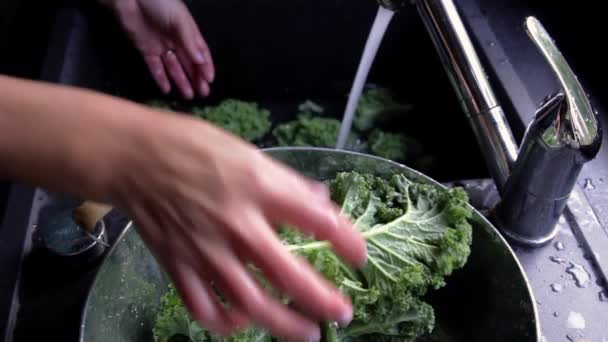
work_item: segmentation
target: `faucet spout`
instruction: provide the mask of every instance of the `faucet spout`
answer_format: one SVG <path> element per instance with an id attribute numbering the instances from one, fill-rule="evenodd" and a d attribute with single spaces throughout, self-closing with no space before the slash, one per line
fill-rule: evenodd
<path id="1" fill-rule="evenodd" d="M 421 17 L 433 41 L 442 63 L 459 98 L 462 107 L 469 121 L 489 170 L 497 186 L 501 190 L 506 182 L 517 155 L 517 145 L 507 122 L 503 111 L 489 82 L 488 78 L 455 5 L 452 0 L 417 0 L 416 4 Z"/>
<path id="2" fill-rule="evenodd" d="M 542 245 L 555 237 L 557 220 L 561 215 L 584 163 L 595 157 L 601 144 L 600 127 L 583 88 L 552 40 L 539 21 L 531 17 L 525 21 L 526 30 L 555 73 L 561 84 L 561 91 L 550 99 L 540 108 L 525 135 L 519 151 L 503 112 L 464 25 L 452 0 L 415 0 L 418 10 L 439 54 L 440 58 L 470 123 L 489 170 L 501 194 L 501 201 L 492 213 L 495 223 L 506 235 L 519 242 L 530 245 Z"/>

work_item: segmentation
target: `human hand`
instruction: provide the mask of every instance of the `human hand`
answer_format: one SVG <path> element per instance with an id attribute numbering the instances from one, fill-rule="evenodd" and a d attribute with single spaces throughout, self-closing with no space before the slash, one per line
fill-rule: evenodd
<path id="1" fill-rule="evenodd" d="M 195 22 L 182 0 L 99 0 L 114 11 L 121 25 L 142 55 L 153 77 L 160 88 L 165 93 L 169 93 L 171 89 L 170 78 L 184 98 L 190 99 L 194 97 L 195 92 L 203 96 L 208 96 L 210 92 L 210 84 L 214 81 L 215 71 L 210 51 Z"/>
<path id="2" fill-rule="evenodd" d="M 347 323 L 352 319 L 351 303 L 309 265 L 291 254 L 281 243 L 274 229 L 281 223 L 291 224 L 321 240 L 328 240 L 345 260 L 360 266 L 366 259 L 365 243 L 357 231 L 339 215 L 338 208 L 333 205 L 324 186 L 303 177 L 238 139 L 200 120 L 146 112 L 146 116 L 133 133 L 134 141 L 124 155 L 113 164 L 110 181 L 102 188 L 111 190 L 113 202 L 126 210 L 134 220 L 140 234 L 171 278 L 192 316 L 203 326 L 219 334 L 227 334 L 252 323 L 268 330 L 276 336 L 305 341 L 320 339 L 318 321 L 336 321 Z M 248 262 L 261 270 L 273 286 L 289 296 L 294 302 L 297 312 L 270 297 L 246 270 Z M 230 310 L 220 304 L 214 292 L 214 287 L 229 302 Z"/>

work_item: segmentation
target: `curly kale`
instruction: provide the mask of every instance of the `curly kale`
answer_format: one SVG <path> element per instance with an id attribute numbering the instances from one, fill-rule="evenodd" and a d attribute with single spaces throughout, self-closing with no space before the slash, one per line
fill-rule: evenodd
<path id="1" fill-rule="evenodd" d="M 413 107 L 410 105 L 402 104 L 397 101 L 392 91 L 385 88 L 369 88 L 360 97 L 353 122 L 355 128 L 362 132 L 370 130 L 375 127 L 377 127 L 379 123 L 383 122 L 386 118 L 398 113 L 401 114 L 409 112 Z"/>
<path id="2" fill-rule="evenodd" d="M 152 100 L 146 101 L 145 104 L 151 107 L 163 110 L 169 111 L 173 111 L 172 105 L 163 100 L 154 99 Z"/>
<path id="3" fill-rule="evenodd" d="M 323 117 L 313 117 L 307 113 L 301 113 L 297 120 L 285 123 L 278 126 L 273 130 L 273 135 L 280 146 L 317 147 L 322 147 L 331 148 L 335 147 L 340 129 L 341 123 L 335 119 Z M 351 143 L 356 141 L 356 136 L 353 132 L 348 139 Z"/>
<path id="4" fill-rule="evenodd" d="M 345 172 L 337 175 L 329 184 L 333 201 L 340 205 L 342 214 L 350 218 L 367 242 L 368 254 L 368 264 L 362 269 L 353 269 L 338 258 L 331 249 L 329 243 L 316 241 L 289 228 L 283 228 L 280 234 L 282 241 L 290 251 L 305 258 L 329 280 L 352 299 L 354 307 L 354 320 L 348 327 L 339 328 L 332 323 L 323 323 L 323 333 L 326 341 L 346 342 L 379 341 L 395 342 L 400 341 L 410 342 L 434 330 L 435 319 L 433 308 L 422 300 L 428 290 L 436 290 L 445 285 L 446 278 L 456 270 L 464 266 L 469 256 L 472 239 L 472 228 L 468 221 L 472 213 L 466 193 L 460 188 L 445 190 L 434 185 L 418 183 L 399 173 L 388 179 L 352 172 Z M 194 342 L 219 341 L 208 334 L 201 335 L 180 305 L 176 305 L 178 298 L 174 291 L 170 290 L 158 314 L 154 334 L 157 342 L 167 342 L 177 334 Z M 267 333 L 254 327 L 247 331 L 222 340 L 234 342 L 274 341 Z"/>
<path id="5" fill-rule="evenodd" d="M 194 115 L 210 122 L 246 140 L 251 142 L 261 138 L 269 132 L 271 127 L 270 114 L 268 110 L 259 107 L 257 103 L 241 101 L 234 99 L 226 99 L 217 106 L 202 108 L 193 108 Z"/>
<path id="6" fill-rule="evenodd" d="M 375 129 L 369 136 L 368 143 L 368 148 L 372 154 L 380 157 L 398 162 L 404 162 L 417 157 L 421 154 L 422 147 L 419 142 L 401 133 L 390 133 Z"/>

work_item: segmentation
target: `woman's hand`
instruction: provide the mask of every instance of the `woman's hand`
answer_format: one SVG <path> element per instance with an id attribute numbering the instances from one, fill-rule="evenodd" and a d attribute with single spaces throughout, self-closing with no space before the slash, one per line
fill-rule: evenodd
<path id="1" fill-rule="evenodd" d="M 142 55 L 154 79 L 164 93 L 171 92 L 171 81 L 179 90 L 183 97 L 191 100 L 196 93 L 206 97 L 210 92 L 210 84 L 214 81 L 215 71 L 210 51 L 195 21 L 182 0 L 100 0 L 114 11 L 121 25 Z"/>
<path id="2" fill-rule="evenodd" d="M 316 321 L 336 321 L 346 324 L 352 319 L 352 309 L 348 299 L 343 296 L 307 263 L 292 255 L 280 242 L 274 229 L 280 224 L 292 224 L 322 240 L 328 240 L 345 260 L 356 266 L 366 262 L 366 246 L 359 233 L 339 215 L 325 188 L 271 159 L 252 146 L 201 120 L 182 115 L 157 111 L 132 103 L 86 91 L 17 80 L 0 76 L 0 171 L 14 179 L 89 199 L 112 204 L 126 211 L 134 221 L 139 232 L 162 266 L 170 275 L 193 318 L 212 331 L 226 334 L 252 323 L 268 330 L 276 336 L 299 340 L 319 340 L 320 333 Z M 297 311 L 283 305 L 263 291 L 246 269 L 250 262 L 262 271 L 273 286 L 292 298 Z M 218 302 L 214 289 L 228 301 L 229 309 Z"/>
<path id="3" fill-rule="evenodd" d="M 349 301 L 307 264 L 290 254 L 278 239 L 275 229 L 281 223 L 292 224 L 320 239 L 331 241 L 340 255 L 355 265 L 361 265 L 365 259 L 365 245 L 358 233 L 340 217 L 338 210 L 331 202 L 325 187 L 302 176 L 270 159 L 253 147 L 199 120 L 170 117 L 166 115 L 157 115 L 138 133 L 142 138 L 142 145 L 132 151 L 138 154 L 120 162 L 124 172 L 115 172 L 114 197 L 134 218 L 143 237 L 172 278 L 194 318 L 217 333 L 228 333 L 251 322 L 268 329 L 278 336 L 307 340 L 319 340 L 318 321 L 339 321 L 347 325 L 353 317 Z M 248 262 L 255 264 L 274 285 L 292 298 L 302 313 L 292 311 L 264 292 L 245 268 Z M 212 285 L 229 301 L 231 309 L 227 309 L 217 302 Z"/>

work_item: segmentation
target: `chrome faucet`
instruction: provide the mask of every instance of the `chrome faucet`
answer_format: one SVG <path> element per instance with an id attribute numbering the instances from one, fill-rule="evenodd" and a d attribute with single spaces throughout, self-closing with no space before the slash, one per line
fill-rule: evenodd
<path id="1" fill-rule="evenodd" d="M 493 221 L 504 234 L 517 242 L 534 246 L 542 245 L 550 241 L 557 233 L 556 224 L 564 209 L 583 165 L 597 155 L 601 144 L 601 128 L 583 88 L 549 35 L 538 20 L 532 17 L 526 18 L 525 25 L 527 33 L 550 65 L 561 85 L 561 91 L 549 98 L 538 111 L 529 126 L 519 149 L 499 103 L 455 5 L 452 0 L 414 0 L 420 14 L 439 54 L 441 60 L 471 125 L 491 175 L 501 195 L 501 200 L 491 214 Z M 399 9 L 405 5 L 403 0 L 377 0 L 381 5 L 393 10 Z"/>

